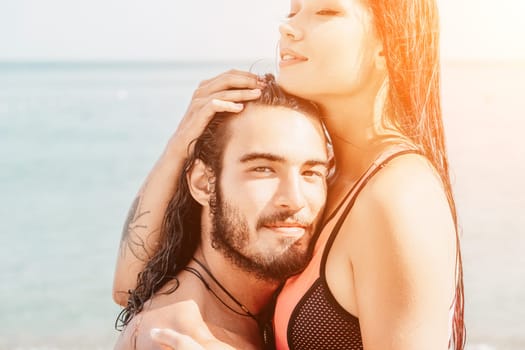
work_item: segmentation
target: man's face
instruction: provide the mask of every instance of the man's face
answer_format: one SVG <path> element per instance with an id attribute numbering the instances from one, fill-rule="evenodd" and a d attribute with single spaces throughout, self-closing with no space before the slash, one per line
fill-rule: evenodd
<path id="1" fill-rule="evenodd" d="M 310 257 L 309 243 L 316 230 L 326 199 L 327 152 L 324 134 L 318 121 L 299 112 L 282 107 L 277 107 L 250 105 L 242 114 L 231 121 L 229 127 L 231 137 L 227 143 L 224 151 L 222 172 L 215 190 L 216 207 L 212 219 L 212 239 L 216 247 L 240 267 L 255 274 L 261 279 L 281 280 L 305 267 Z"/>

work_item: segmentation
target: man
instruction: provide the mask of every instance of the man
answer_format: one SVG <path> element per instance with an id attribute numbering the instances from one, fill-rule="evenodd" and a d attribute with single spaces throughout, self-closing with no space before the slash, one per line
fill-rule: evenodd
<path id="1" fill-rule="evenodd" d="M 152 328 L 181 328 L 181 324 L 190 327 L 189 314 L 181 313 L 189 300 L 193 301 L 210 331 L 219 340 L 239 349 L 263 348 L 260 334 L 261 314 L 281 282 L 304 267 L 310 258 L 309 242 L 316 230 L 326 198 L 326 176 L 328 169 L 328 158 L 325 137 L 321 123 L 315 116 L 316 110 L 308 103 L 285 94 L 273 81 L 269 81 L 260 98 L 247 104 L 240 114 L 217 114 L 195 143 L 192 155 L 188 160 L 176 194 L 171 200 L 164 219 L 158 251 L 150 259 L 140 275 L 137 287 L 131 294 L 127 306 L 120 318 L 125 327 L 117 344 L 116 349 L 160 349 L 149 336 Z"/>

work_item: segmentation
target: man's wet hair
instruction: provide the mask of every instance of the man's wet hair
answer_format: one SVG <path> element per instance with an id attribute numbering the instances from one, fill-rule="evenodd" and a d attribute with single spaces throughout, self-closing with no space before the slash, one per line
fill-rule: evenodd
<path id="1" fill-rule="evenodd" d="M 201 135 L 191 143 L 188 149 L 188 156 L 184 164 L 183 171 L 178 181 L 177 191 L 171 199 L 167 207 L 160 230 L 158 249 L 147 261 L 144 269 L 138 276 L 136 289 L 130 291 L 127 305 L 118 316 L 115 325 L 116 330 L 122 330 L 131 320 L 134 316 L 143 310 L 145 302 L 153 297 L 167 282 L 175 280 L 174 287 L 167 291 L 166 295 L 178 289 L 179 282 L 176 276 L 189 262 L 201 241 L 201 217 L 202 207 L 191 195 L 187 179 L 187 175 L 196 160 L 202 161 L 210 173 L 212 183 L 218 183 L 222 170 L 223 153 L 229 138 L 235 136 L 230 134 L 229 121 L 236 117 L 241 117 L 238 113 L 222 112 L 216 114 L 207 125 Z M 300 112 L 310 117 L 319 118 L 319 109 L 313 102 L 294 96 L 286 92 L 277 84 L 273 75 L 268 74 L 261 78 L 267 84 L 261 90 L 260 98 L 245 103 L 245 108 L 251 105 L 281 107 Z M 136 242 L 132 240 L 128 243 L 132 252 L 144 246 L 144 242 Z M 210 202 L 211 212 L 216 207 L 216 203 Z M 139 254 L 133 253 L 139 258 Z"/>

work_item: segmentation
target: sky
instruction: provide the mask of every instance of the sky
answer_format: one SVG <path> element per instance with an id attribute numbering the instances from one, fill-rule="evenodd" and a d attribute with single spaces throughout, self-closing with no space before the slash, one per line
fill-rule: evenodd
<path id="1" fill-rule="evenodd" d="M 195 60 L 243 60 L 275 57 L 279 24 L 288 12 L 288 1 L 284 0 L 47 0 L 0 0 L 0 61 L 77 60 L 152 60 L 156 61 Z M 441 40 L 442 58 L 452 60 L 470 60 L 525 61 L 525 22 L 521 18 L 525 12 L 525 0 L 437 0 L 440 7 L 442 32 Z"/>

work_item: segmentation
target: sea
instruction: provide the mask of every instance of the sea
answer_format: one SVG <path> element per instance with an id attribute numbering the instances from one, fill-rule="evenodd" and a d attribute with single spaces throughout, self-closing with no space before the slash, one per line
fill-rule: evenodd
<path id="1" fill-rule="evenodd" d="M 253 62 L 3 62 L 0 66 L 0 349 L 13 350 L 111 349 L 119 333 L 113 327 L 120 308 L 112 302 L 111 291 L 115 260 L 127 211 L 139 187 L 177 126 L 199 81 L 212 77 L 230 68 L 253 69 Z M 442 69 L 443 108 L 451 170 L 461 227 L 466 305 L 467 350 L 510 350 L 525 349 L 525 66 L 525 62 L 444 62 Z"/>

